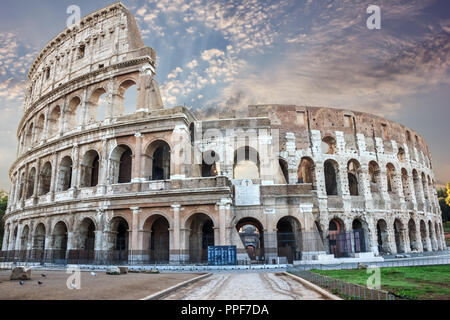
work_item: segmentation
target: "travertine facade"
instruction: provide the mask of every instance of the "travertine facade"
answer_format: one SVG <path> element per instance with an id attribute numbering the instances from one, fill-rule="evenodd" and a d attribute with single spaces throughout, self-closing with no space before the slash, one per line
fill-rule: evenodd
<path id="1" fill-rule="evenodd" d="M 18 156 L 10 171 L 12 185 L 8 207 L 2 250 L 12 252 L 21 259 L 42 259 L 42 252 L 57 252 L 62 259 L 82 253 L 93 259 L 100 259 L 110 253 L 119 253 L 119 258 L 176 263 L 183 261 L 204 261 L 208 245 L 237 245 L 239 259 L 254 259 L 270 261 L 278 257 L 294 260 L 317 259 L 322 254 L 352 257 L 364 252 L 383 253 L 442 250 L 445 246 L 441 215 L 437 199 L 429 150 L 425 142 L 418 133 L 401 125 L 373 115 L 337 109 L 276 105 L 250 106 L 247 117 L 200 121 L 185 107 L 164 109 L 155 79 L 156 55 L 153 49 L 144 46 L 132 14 L 119 2 L 82 18 L 79 28 L 65 30 L 51 41 L 37 57 L 29 72 L 30 85 L 26 94 L 24 115 L 18 127 Z M 125 93 L 136 87 L 135 111 L 125 115 Z M 248 244 L 240 235 L 247 224 L 256 227 Z"/>

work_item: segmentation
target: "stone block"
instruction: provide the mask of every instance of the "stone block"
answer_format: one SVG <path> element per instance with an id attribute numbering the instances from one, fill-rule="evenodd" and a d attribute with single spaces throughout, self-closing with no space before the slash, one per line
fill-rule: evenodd
<path id="1" fill-rule="evenodd" d="M 10 280 L 30 280 L 31 278 L 31 268 L 23 267 L 17 267 L 13 268 L 11 273 Z"/>

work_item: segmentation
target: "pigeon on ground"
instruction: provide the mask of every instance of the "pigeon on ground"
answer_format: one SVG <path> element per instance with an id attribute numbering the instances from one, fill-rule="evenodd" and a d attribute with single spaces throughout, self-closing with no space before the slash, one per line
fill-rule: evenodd
<path id="1" fill-rule="evenodd" d="M 42 277 L 46 277 L 46 275 L 45 274 L 41 274 Z"/>
<path id="2" fill-rule="evenodd" d="M 44 284 L 40 281 L 38 281 L 38 284 L 40 285 Z"/>
<path id="3" fill-rule="evenodd" d="M 24 284 L 24 281 L 20 281 L 19 284 L 22 285 Z"/>
<path id="4" fill-rule="evenodd" d="M 96 276 L 97 274 L 93 272 L 91 272 L 92 277 L 93 276 Z"/>

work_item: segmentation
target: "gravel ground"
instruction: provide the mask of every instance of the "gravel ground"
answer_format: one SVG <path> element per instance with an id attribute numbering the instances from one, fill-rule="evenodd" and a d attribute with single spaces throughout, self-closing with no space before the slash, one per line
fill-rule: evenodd
<path id="1" fill-rule="evenodd" d="M 239 273 L 215 274 L 203 280 L 197 282 L 177 291 L 171 295 L 167 296 L 165 300 L 324 300 L 325 298 L 320 294 L 304 286 L 300 283 L 280 273 Z"/>
<path id="2" fill-rule="evenodd" d="M 175 285 L 182 282 L 199 276 L 199 274 L 183 274 L 179 273 L 163 274 L 145 274 L 131 273 L 117 276 L 107 275 L 103 272 L 97 272 L 95 277 L 89 272 L 81 272 L 81 290 L 68 290 L 66 282 L 70 275 L 63 271 L 49 271 L 33 270 L 31 280 L 25 281 L 23 285 L 20 285 L 19 281 L 9 281 L 11 271 L 0 271 L 0 300 L 137 300 Z M 46 277 L 41 276 L 45 273 Z M 39 280 L 42 284 L 38 284 Z"/>

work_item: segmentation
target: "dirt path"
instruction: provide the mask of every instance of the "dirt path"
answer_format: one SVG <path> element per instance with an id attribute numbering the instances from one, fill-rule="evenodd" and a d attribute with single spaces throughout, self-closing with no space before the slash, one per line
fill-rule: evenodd
<path id="1" fill-rule="evenodd" d="M 321 300 L 326 299 L 322 295 L 304 286 L 300 283 L 280 273 L 268 273 L 263 272 L 259 273 L 240 273 L 216 274 L 173 293 L 164 299 L 168 300 Z"/>
<path id="2" fill-rule="evenodd" d="M 21 286 L 18 281 L 10 281 L 9 278 L 11 271 L 0 271 L 0 300 L 92 300 L 96 299 L 105 300 L 134 300 L 143 298 L 147 296 L 185 281 L 199 276 L 199 274 L 183 274 L 179 273 L 153 274 L 140 274 L 132 273 L 116 276 L 106 275 L 105 273 L 97 272 L 94 277 L 90 272 L 81 272 L 81 290 L 71 290 L 67 288 L 67 280 L 70 275 L 63 271 L 36 271 L 32 271 L 32 280 L 26 281 Z M 40 274 L 46 274 L 45 278 Z M 37 284 L 39 280 L 42 284 Z"/>

